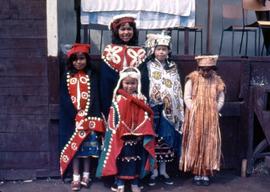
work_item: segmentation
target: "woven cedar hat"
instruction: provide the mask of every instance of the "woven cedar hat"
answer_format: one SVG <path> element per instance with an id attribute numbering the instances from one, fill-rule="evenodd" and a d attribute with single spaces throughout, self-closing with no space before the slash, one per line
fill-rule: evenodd
<path id="1" fill-rule="evenodd" d="M 82 44 L 77 43 L 73 44 L 71 48 L 67 53 L 68 58 L 73 54 L 81 52 L 81 53 L 85 53 L 89 54 L 90 49 L 90 45 L 88 44 Z"/>
<path id="2" fill-rule="evenodd" d="M 218 55 L 203 55 L 199 56 L 196 56 L 195 59 L 196 60 L 199 67 L 207 67 L 216 66 L 216 64 L 218 59 Z"/>
<path id="3" fill-rule="evenodd" d="M 113 17 L 113 18 L 109 24 L 108 26 L 110 31 L 111 30 L 113 31 L 117 30 L 117 26 L 118 28 L 121 24 L 128 23 L 137 23 L 135 22 L 136 18 L 136 15 L 132 14 L 120 14 L 122 15 L 117 15 Z"/>

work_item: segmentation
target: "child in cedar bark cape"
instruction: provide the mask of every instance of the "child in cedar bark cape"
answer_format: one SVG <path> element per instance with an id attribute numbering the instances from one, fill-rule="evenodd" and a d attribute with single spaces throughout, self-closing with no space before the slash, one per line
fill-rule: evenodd
<path id="1" fill-rule="evenodd" d="M 148 34 L 147 37 L 146 46 L 148 49 L 148 61 L 142 64 L 138 68 L 141 70 L 142 76 L 143 93 L 149 97 L 149 103 L 154 113 L 154 127 L 157 134 L 156 150 L 155 148 L 157 163 L 158 161 L 158 169 L 154 169 L 147 185 L 154 186 L 158 177 L 167 185 L 172 185 L 173 183 L 172 179 L 170 178 L 166 168 L 167 163 L 174 160 L 179 161 L 181 149 L 181 135 L 180 131 L 184 117 L 184 109 L 182 89 L 180 78 L 176 64 L 169 58 L 171 37 L 163 32 L 160 34 Z"/>
<path id="2" fill-rule="evenodd" d="M 196 185 L 202 185 L 206 186 L 210 184 L 209 177 L 213 175 L 214 171 L 218 171 L 220 168 L 221 146 L 221 139 L 219 123 L 219 112 L 223 105 L 225 97 L 224 95 L 225 85 L 221 77 L 216 74 L 216 64 L 218 57 L 217 55 L 205 55 L 195 57 L 198 64 L 198 70 L 191 73 L 186 77 L 186 81 L 184 93 L 184 99 L 186 106 L 185 119 L 183 129 L 182 154 L 180 162 L 180 169 L 186 172 L 191 171 L 194 175 L 193 183 Z"/>
<path id="3" fill-rule="evenodd" d="M 73 180 L 71 184 L 72 190 L 76 191 L 80 190 L 81 186 L 85 187 L 89 187 L 90 177 L 90 157 L 98 158 L 101 151 L 101 137 L 105 130 L 104 122 L 101 117 L 99 101 L 98 82 L 98 77 L 94 70 L 92 70 L 89 59 L 89 55 L 90 45 L 86 44 L 74 44 L 71 49 L 67 52 L 68 60 L 67 70 L 64 74 L 64 79 L 61 86 L 60 115 L 60 140 L 63 147 L 60 158 L 60 172 L 63 177 L 69 165 L 72 163 L 73 171 Z M 80 172 L 80 163 L 84 163 L 82 168 L 83 172 L 81 176 Z"/>
<path id="4" fill-rule="evenodd" d="M 140 73 L 137 68 L 129 67 L 121 71 L 118 83 L 114 91 L 112 104 L 110 110 L 104 144 L 104 149 L 102 152 L 97 171 L 97 176 L 101 176 L 116 175 L 117 191 L 122 192 L 124 191 L 125 181 L 129 180 L 131 183 L 131 190 L 134 192 L 138 192 L 142 190 L 138 186 L 138 179 L 144 177 L 146 172 L 154 168 L 155 159 L 154 144 L 155 134 L 153 128 L 153 113 L 150 107 L 146 103 L 146 99 L 141 93 Z"/>

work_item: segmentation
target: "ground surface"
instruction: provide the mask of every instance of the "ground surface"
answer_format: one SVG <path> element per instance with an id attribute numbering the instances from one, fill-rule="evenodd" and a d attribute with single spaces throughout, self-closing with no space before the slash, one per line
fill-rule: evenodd
<path id="1" fill-rule="evenodd" d="M 174 192 L 234 192 L 270 192 L 270 176 L 251 176 L 246 178 L 242 178 L 238 176 L 231 172 L 221 172 L 212 179 L 213 182 L 209 187 L 197 186 L 192 185 L 192 179 L 190 176 L 186 176 L 174 177 L 174 185 L 170 186 L 167 186 L 161 182 L 157 183 L 157 185 L 153 187 L 144 186 L 143 192 L 149 191 L 150 192 L 163 192 L 167 191 Z M 41 179 L 43 180 L 27 181 L 18 181 L 0 182 L 0 192 L 69 192 L 71 191 L 69 183 L 65 183 L 59 179 Z M 103 182 L 97 180 L 92 183 L 89 189 L 82 189 L 81 192 L 93 191 L 94 192 L 108 192 L 111 190 L 109 188 L 104 186 Z M 127 189 L 126 192 L 130 190 Z"/>

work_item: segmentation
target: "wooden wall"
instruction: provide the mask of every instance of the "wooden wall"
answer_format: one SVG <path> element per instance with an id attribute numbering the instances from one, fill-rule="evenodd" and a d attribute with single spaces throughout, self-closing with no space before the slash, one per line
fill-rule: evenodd
<path id="1" fill-rule="evenodd" d="M 48 104 L 49 95 L 48 86 L 47 50 L 46 29 L 46 1 L 42 0 L 2 0 L 0 12 L 0 110 L 0 179 L 14 179 L 33 178 L 44 171 L 49 169 L 50 165 L 49 139 Z"/>

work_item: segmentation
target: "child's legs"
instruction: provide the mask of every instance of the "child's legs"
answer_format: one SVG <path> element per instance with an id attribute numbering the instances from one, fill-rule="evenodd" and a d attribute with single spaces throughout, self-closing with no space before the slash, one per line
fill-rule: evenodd
<path id="1" fill-rule="evenodd" d="M 158 176 L 158 169 L 156 167 L 155 169 L 151 171 L 151 178 L 154 179 Z"/>
<path id="2" fill-rule="evenodd" d="M 116 182 L 118 187 L 126 185 L 125 184 L 125 180 L 124 179 L 116 178 Z"/>
<path id="3" fill-rule="evenodd" d="M 132 180 L 131 181 L 131 185 L 139 185 L 139 180 L 140 179 L 136 178 Z"/>
<path id="4" fill-rule="evenodd" d="M 159 174 L 164 176 L 167 177 L 168 175 L 166 171 L 166 162 L 160 162 L 158 165 L 159 170 Z M 157 168 L 153 170 L 151 176 L 151 178 L 154 178 L 158 176 L 158 169 Z"/>
<path id="5" fill-rule="evenodd" d="M 79 163 L 80 159 L 75 157 L 73 160 L 73 175 L 79 175 L 79 168 L 80 170 Z"/>
<path id="6" fill-rule="evenodd" d="M 89 178 L 90 164 L 90 159 L 88 156 L 87 158 L 83 158 L 83 172 L 84 176 L 88 176 Z M 73 161 L 73 174 L 76 175 L 80 175 L 80 158 L 74 158 Z"/>
<path id="7" fill-rule="evenodd" d="M 88 172 L 89 174 L 90 170 L 90 158 L 88 157 L 83 159 L 83 163 L 84 167 L 83 168 L 83 172 Z"/>
<path id="8" fill-rule="evenodd" d="M 159 171 L 160 175 L 162 175 L 166 177 L 168 177 L 168 175 L 166 171 L 166 162 L 161 162 L 159 165 Z"/>

